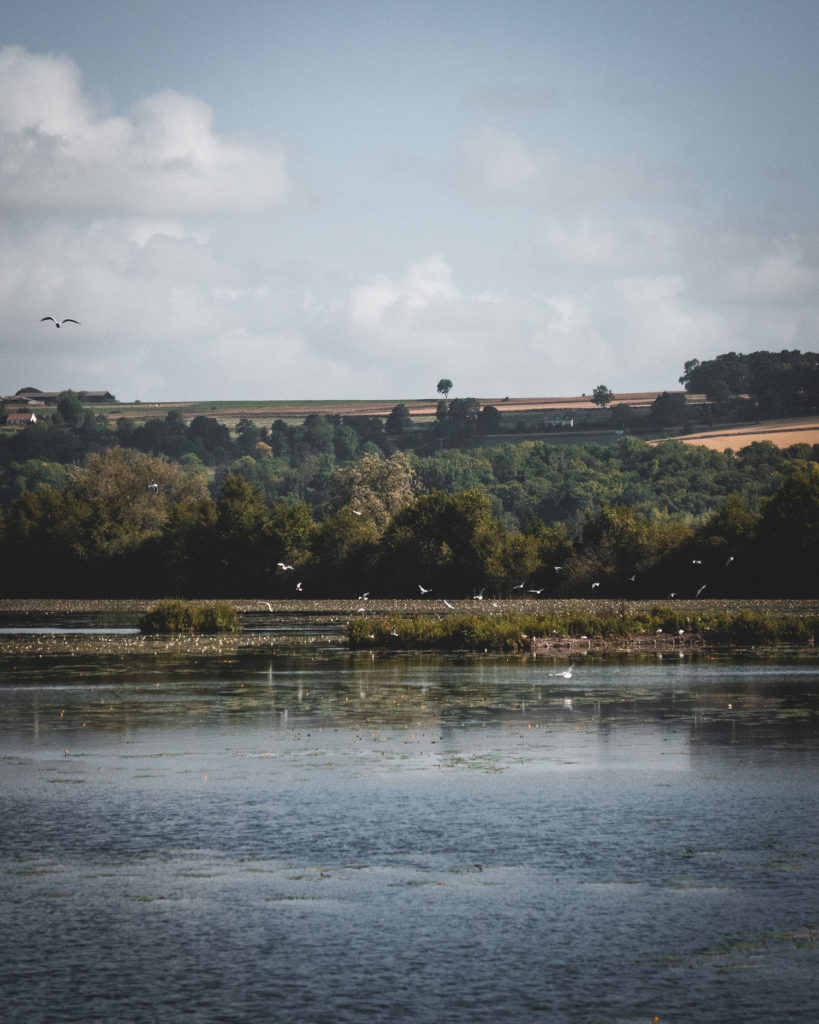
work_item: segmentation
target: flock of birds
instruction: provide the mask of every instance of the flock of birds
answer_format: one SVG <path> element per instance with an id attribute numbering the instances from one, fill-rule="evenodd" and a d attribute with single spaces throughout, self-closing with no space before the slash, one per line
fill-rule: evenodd
<path id="1" fill-rule="evenodd" d="M 526 587 L 526 580 L 511 589 L 520 590 L 539 597 L 547 587 Z M 276 566 L 282 573 L 295 572 L 295 566 L 280 560 Z M 432 588 L 418 582 L 417 586 L 420 595 L 423 599 L 432 593 Z M 476 592 L 470 598 L 475 601 L 483 601 L 485 596 L 485 586 Z M 570 665 L 568 669 L 555 674 L 567 679 L 571 679 L 574 665 Z M 450 610 L 455 610 L 455 605 L 445 598 L 441 598 L 443 605 Z M 358 596 L 358 601 L 363 602 L 369 600 L 370 592 L 366 591 Z M 707 582 L 697 588 L 694 596 L 698 598 L 707 587 Z M 303 593 L 303 583 L 300 579 L 295 584 L 294 590 L 298 593 Z M 366 607 L 362 604 L 357 609 L 357 614 L 366 615 Z M 730 555 L 725 563 L 727 569 L 734 561 L 734 556 Z M 601 585 L 599 581 L 592 581 L 591 587 L 592 592 Z M 629 582 L 637 582 L 637 574 L 635 573 L 628 577 Z M 692 565 L 703 565 L 702 560 L 693 558 Z M 269 601 L 264 603 L 269 612 L 273 612 L 273 608 Z M 496 601 L 490 600 L 491 607 L 495 608 L 499 607 Z M 552 567 L 557 572 L 562 571 L 562 566 L 556 565 Z M 668 597 L 673 599 L 677 596 L 676 592 L 670 592 Z M 397 632 L 394 627 L 389 635 L 397 637 Z M 157 484 L 151 484 L 149 488 L 156 488 Z M 679 630 L 680 635 L 684 634 L 684 630 Z M 663 631 L 657 630 L 658 634 Z"/>
<path id="2" fill-rule="evenodd" d="M 545 586 L 526 587 L 527 580 L 512 587 L 513 591 L 524 591 L 538 597 L 546 590 Z M 296 570 L 292 565 L 279 560 L 276 567 L 283 572 L 291 572 Z M 432 589 L 418 582 L 419 595 L 423 598 L 432 593 Z M 486 587 L 482 588 L 472 595 L 471 599 L 477 601 L 483 601 Z M 695 598 L 699 597 L 707 587 L 708 583 L 703 583 L 695 591 Z M 591 581 L 590 588 L 592 592 L 601 586 L 601 581 Z M 442 602 L 447 609 L 454 610 L 455 606 L 443 597 Z M 301 580 L 294 585 L 297 592 L 303 592 L 303 584 Z M 727 569 L 734 561 L 734 556 L 730 555 L 724 564 Z M 636 583 L 638 577 L 636 573 L 628 577 L 628 582 Z M 367 601 L 370 592 L 366 592 L 357 599 Z M 556 573 L 562 571 L 563 567 L 558 564 L 552 567 Z M 702 559 L 692 559 L 692 565 L 702 565 Z M 668 594 L 668 598 L 672 599 L 678 597 L 677 592 L 673 591 Z M 158 484 L 151 483 L 149 489 L 158 491 Z M 490 601 L 492 607 L 498 607 L 497 601 Z M 365 608 L 358 608 L 359 613 L 364 613 Z"/>

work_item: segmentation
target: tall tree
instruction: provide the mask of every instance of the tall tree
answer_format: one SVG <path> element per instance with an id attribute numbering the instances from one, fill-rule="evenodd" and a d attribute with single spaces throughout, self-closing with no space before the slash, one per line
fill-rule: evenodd
<path id="1" fill-rule="evenodd" d="M 615 395 L 609 390 L 607 386 L 601 384 L 594 388 L 592 395 L 592 402 L 600 407 L 604 407 L 614 401 Z"/>

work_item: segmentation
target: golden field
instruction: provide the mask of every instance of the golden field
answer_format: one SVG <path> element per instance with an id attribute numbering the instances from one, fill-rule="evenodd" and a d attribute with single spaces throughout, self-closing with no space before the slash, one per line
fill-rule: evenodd
<path id="1" fill-rule="evenodd" d="M 717 428 L 699 433 L 682 435 L 662 440 L 678 440 L 691 444 L 702 445 L 714 450 L 723 451 L 730 449 L 736 451 L 755 442 L 769 441 L 777 447 L 786 448 L 795 444 L 819 444 L 819 417 L 804 417 L 802 418 L 764 421 L 751 426 L 746 425 L 733 427 Z M 662 443 L 658 439 L 651 444 Z"/>

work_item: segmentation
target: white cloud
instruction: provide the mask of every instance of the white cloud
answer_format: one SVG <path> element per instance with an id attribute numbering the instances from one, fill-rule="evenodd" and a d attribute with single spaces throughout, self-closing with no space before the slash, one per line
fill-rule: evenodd
<path id="1" fill-rule="evenodd" d="M 537 248 L 539 258 L 546 266 L 587 270 L 623 271 L 636 268 L 666 266 L 673 262 L 678 255 L 679 238 L 677 229 L 671 223 L 654 220 L 627 220 L 618 222 L 597 217 L 586 211 L 569 222 L 550 221 L 545 228 Z"/>
<path id="2" fill-rule="evenodd" d="M 505 131 L 491 126 L 476 129 L 461 140 L 455 160 L 456 175 L 470 188 L 480 193 L 501 197 L 529 196 L 546 188 L 557 161 L 552 153 L 533 151 L 517 133 Z"/>
<path id="3" fill-rule="evenodd" d="M 441 194 L 418 175 L 406 191 L 386 191 L 393 177 L 373 183 L 371 159 L 351 166 L 362 172 L 357 180 L 325 164 L 318 174 L 338 175 L 339 189 L 308 210 L 289 205 L 287 218 L 262 217 L 283 207 L 295 190 L 280 143 L 218 133 L 209 106 L 197 97 L 166 91 L 146 97 L 123 115 L 113 115 L 87 96 L 75 62 L 7 46 L 0 53 L 0 292 L 4 313 L 2 391 L 20 387 L 109 389 L 124 399 L 429 396 L 441 375 L 452 377 L 459 395 L 558 394 L 588 391 L 600 382 L 618 391 L 674 387 L 687 358 L 708 358 L 732 349 L 815 347 L 819 326 L 819 271 L 808 225 L 777 238 L 763 225 L 708 224 L 684 205 L 684 181 L 674 168 L 642 158 L 583 160 L 567 140 L 548 150 L 503 126 L 479 128 L 458 142 L 452 165 L 461 194 L 440 207 Z M 75 316 L 83 327 L 71 333 L 38 323 L 42 315 Z M 526 104 L 537 97 L 505 97 Z"/>
<path id="4" fill-rule="evenodd" d="M 79 68 L 67 57 L 32 55 L 16 45 L 0 49 L 0 192 L 5 210 L 105 211 L 146 215 L 207 216 L 274 209 L 285 201 L 293 187 L 287 167 L 287 155 L 281 143 L 228 136 L 214 131 L 212 109 L 198 98 L 171 91 L 157 93 L 136 104 L 127 116 L 112 116 L 98 109 L 82 92 Z"/>
<path id="5" fill-rule="evenodd" d="M 427 310 L 432 304 L 458 295 L 453 283 L 451 268 L 441 256 L 437 255 L 420 261 L 412 265 L 403 279 L 396 280 L 382 274 L 370 282 L 354 286 L 350 293 L 350 313 L 352 326 L 364 330 L 381 327 L 386 316 L 400 314 L 401 310 L 417 312 Z"/>
<path id="6" fill-rule="evenodd" d="M 814 302 L 819 289 L 819 265 L 809 265 L 798 239 L 792 237 L 785 242 L 776 244 L 772 251 L 759 254 L 756 258 L 735 269 L 731 275 L 732 292 L 735 299 L 754 304 L 764 303 L 783 304 L 798 302 Z"/>

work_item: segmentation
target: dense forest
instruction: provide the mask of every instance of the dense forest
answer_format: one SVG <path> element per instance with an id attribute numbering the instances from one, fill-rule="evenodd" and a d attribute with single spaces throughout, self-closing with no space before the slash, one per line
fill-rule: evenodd
<path id="1" fill-rule="evenodd" d="M 819 548 L 819 451 L 804 444 L 782 450 L 765 441 L 725 454 L 671 440 L 655 446 L 625 434 L 610 444 L 504 440 L 498 413 L 472 399 L 441 401 L 436 419 L 418 428 L 399 404 L 387 418 L 308 415 L 302 424 L 239 422 L 234 432 L 216 419 L 198 415 L 188 423 L 177 410 L 139 423 L 95 414 L 72 392 L 63 392 L 50 416 L 3 438 L 0 444 L 0 541 L 5 596 L 157 596 L 355 597 L 366 591 L 383 596 L 435 596 L 566 597 L 816 596 Z M 812 387 L 816 409 L 816 356 L 799 358 L 799 374 L 779 378 L 780 390 L 794 387 L 803 406 Z M 724 386 L 714 366 L 687 362 L 683 382 L 701 394 Z M 752 388 L 753 375 L 738 373 L 735 354 L 715 360 L 733 373 L 731 388 Z M 720 401 L 755 402 L 750 389 Z"/>

